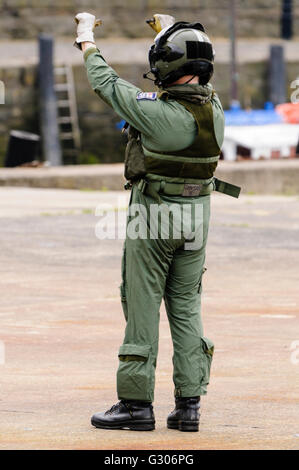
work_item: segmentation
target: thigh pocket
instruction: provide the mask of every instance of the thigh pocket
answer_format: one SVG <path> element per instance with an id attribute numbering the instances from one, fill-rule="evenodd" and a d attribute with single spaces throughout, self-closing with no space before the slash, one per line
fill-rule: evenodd
<path id="1" fill-rule="evenodd" d="M 150 358 L 151 347 L 147 345 L 143 346 L 132 344 L 125 344 L 120 347 L 119 354 L 119 366 L 117 374 L 117 386 L 119 398 L 128 399 L 136 399 L 149 401 L 153 401 L 153 392 L 152 388 L 153 378 L 153 367 Z"/>
<path id="2" fill-rule="evenodd" d="M 202 281 L 204 273 L 208 270 L 207 269 L 206 267 L 203 267 L 202 274 L 201 272 L 200 278 L 198 290 L 198 293 L 201 294 L 202 292 Z"/>
<path id="3" fill-rule="evenodd" d="M 122 306 L 124 314 L 126 321 L 128 320 L 128 310 L 127 306 L 126 289 L 126 249 L 124 246 L 123 252 L 121 268 L 122 280 L 122 282 L 120 286 L 120 293 Z"/>
<path id="4" fill-rule="evenodd" d="M 123 282 L 120 287 L 120 292 L 121 300 L 123 311 L 126 321 L 128 320 L 128 311 L 126 295 L 125 286 L 124 282 Z"/>
<path id="5" fill-rule="evenodd" d="M 206 393 L 207 389 L 207 386 L 209 383 L 211 366 L 214 352 L 214 346 L 213 342 L 209 339 L 205 337 L 201 337 L 200 342 L 201 340 L 200 349 L 200 384 L 203 390 L 203 393 Z"/>

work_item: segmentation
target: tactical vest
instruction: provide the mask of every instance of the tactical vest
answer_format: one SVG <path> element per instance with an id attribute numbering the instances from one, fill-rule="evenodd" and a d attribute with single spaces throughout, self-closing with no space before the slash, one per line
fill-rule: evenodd
<path id="1" fill-rule="evenodd" d="M 148 173 L 160 176 L 191 179 L 207 179 L 212 178 L 216 169 L 219 160 L 220 150 L 215 134 L 214 125 L 212 104 L 209 102 L 205 104 L 197 104 L 182 100 L 176 100 L 181 104 L 193 115 L 197 125 L 197 134 L 193 143 L 188 147 L 182 150 L 169 152 L 162 151 L 158 152 L 144 147 L 141 141 L 140 132 L 130 126 L 129 133 L 129 140 L 126 151 L 125 162 L 125 177 L 130 181 L 136 181 L 144 176 Z"/>

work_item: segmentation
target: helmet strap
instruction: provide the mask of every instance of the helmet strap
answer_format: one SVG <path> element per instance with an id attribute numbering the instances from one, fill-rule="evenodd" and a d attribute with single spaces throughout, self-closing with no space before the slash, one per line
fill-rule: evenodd
<path id="1" fill-rule="evenodd" d="M 191 76 L 193 77 L 191 78 L 186 82 L 182 84 L 184 85 L 188 84 L 198 75 L 193 75 L 195 76 Z"/>
<path id="2" fill-rule="evenodd" d="M 147 72 L 148 73 L 143 74 L 143 78 L 146 79 L 147 79 L 151 81 L 155 82 L 155 79 L 150 78 L 148 75 L 153 72 L 151 70 Z"/>

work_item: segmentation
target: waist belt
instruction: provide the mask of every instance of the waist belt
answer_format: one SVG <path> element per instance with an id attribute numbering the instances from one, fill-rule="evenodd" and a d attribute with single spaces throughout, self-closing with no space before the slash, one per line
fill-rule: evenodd
<path id="1" fill-rule="evenodd" d="M 144 194 L 146 194 L 161 202 L 159 195 L 162 194 L 170 196 L 195 197 L 209 195 L 213 190 L 238 198 L 242 188 L 220 180 L 216 178 L 213 178 L 210 183 L 206 184 L 201 183 L 197 184 L 185 183 L 171 183 L 163 180 L 161 181 L 150 181 L 143 179 L 136 183 L 139 190 Z"/>
<path id="2" fill-rule="evenodd" d="M 223 181 L 216 178 L 213 179 L 214 186 L 214 190 L 221 193 L 226 194 L 235 198 L 239 197 L 241 191 L 241 187 Z"/>

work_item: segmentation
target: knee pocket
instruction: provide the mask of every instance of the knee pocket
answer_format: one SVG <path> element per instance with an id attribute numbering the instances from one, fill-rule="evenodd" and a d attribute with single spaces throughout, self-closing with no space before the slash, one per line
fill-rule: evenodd
<path id="1" fill-rule="evenodd" d="M 200 337 L 200 372 L 201 382 L 200 384 L 203 389 L 203 392 L 206 392 L 207 385 L 209 384 L 211 367 L 214 351 L 214 344 L 209 338 L 205 337 Z"/>
<path id="2" fill-rule="evenodd" d="M 147 400 L 152 402 L 153 398 L 153 389 L 152 391 L 153 375 L 154 371 L 151 359 L 151 347 L 147 345 L 123 344 L 119 350 L 119 366 L 117 374 L 117 384 L 118 394 L 120 398 Z"/>

